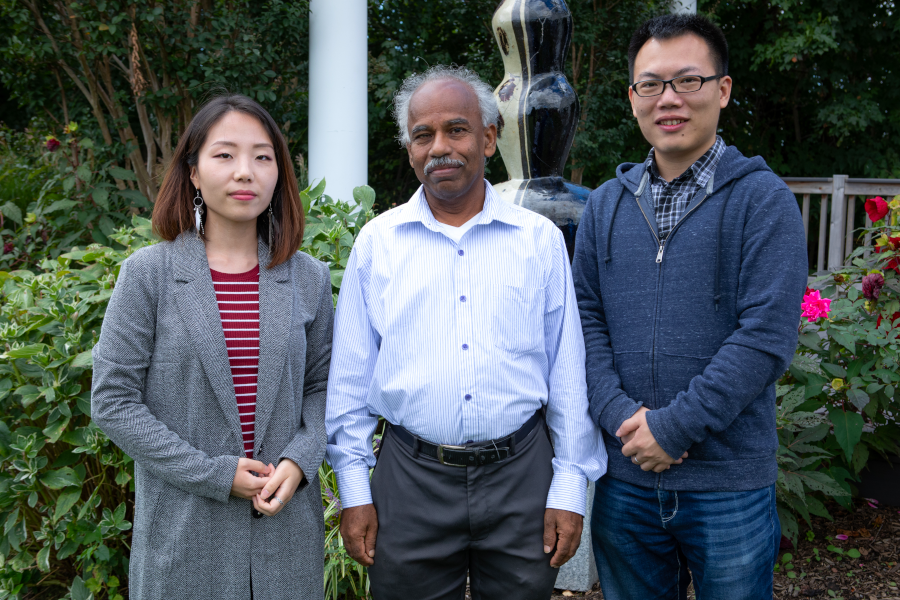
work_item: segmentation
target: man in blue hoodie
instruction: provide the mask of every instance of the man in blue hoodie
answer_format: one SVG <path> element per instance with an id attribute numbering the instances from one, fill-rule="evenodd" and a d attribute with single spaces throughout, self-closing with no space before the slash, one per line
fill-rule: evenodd
<path id="1" fill-rule="evenodd" d="M 593 547 L 606 600 L 684 598 L 692 574 L 698 598 L 705 600 L 772 599 L 772 569 L 781 535 L 775 504 L 776 458 L 775 383 L 793 358 L 807 272 L 804 232 L 796 198 L 760 157 L 747 158 L 716 135 L 719 114 L 731 97 L 727 43 L 721 30 L 706 18 L 693 15 L 668 15 L 649 20 L 634 33 L 629 50 L 629 94 L 634 116 L 652 148 L 645 163 L 619 165 L 616 177 L 591 194 L 577 235 L 573 272 L 587 352 L 587 378 L 591 417 L 602 428 L 609 457 L 608 474 L 597 483 L 592 523 Z"/>

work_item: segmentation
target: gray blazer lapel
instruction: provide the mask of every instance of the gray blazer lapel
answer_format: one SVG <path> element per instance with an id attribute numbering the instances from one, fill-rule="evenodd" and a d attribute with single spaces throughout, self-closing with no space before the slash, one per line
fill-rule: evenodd
<path id="1" fill-rule="evenodd" d="M 293 305 L 294 301 L 290 280 L 291 259 L 271 269 L 266 268 L 270 258 L 267 246 L 259 241 L 259 260 L 260 268 L 259 285 L 260 307 L 259 358 L 257 396 L 255 417 L 254 456 L 258 454 L 270 418 L 274 409 L 287 357 L 287 346 L 291 328 Z"/>
<path id="2" fill-rule="evenodd" d="M 194 334 L 191 338 L 192 345 L 201 362 L 228 423 L 236 434 L 236 440 L 242 440 L 240 421 L 225 339 L 203 241 L 191 233 L 182 233 L 173 244 L 175 255 L 172 260 L 176 281 L 180 283 L 175 289 L 175 301 L 181 314 Z"/>

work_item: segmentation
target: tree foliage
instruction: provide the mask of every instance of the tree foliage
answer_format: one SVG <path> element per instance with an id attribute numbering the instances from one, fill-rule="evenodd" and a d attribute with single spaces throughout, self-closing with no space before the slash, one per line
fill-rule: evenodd
<path id="1" fill-rule="evenodd" d="M 828 177 L 839 172 L 855 177 L 900 178 L 900 156 L 891 141 L 900 133 L 900 95 L 892 75 L 900 58 L 900 15 L 893 0 L 842 2 L 838 0 L 700 0 L 699 7 L 721 25 L 729 41 L 731 60 L 730 73 L 734 80 L 731 105 L 724 111 L 721 123 L 724 138 L 748 154 L 760 154 L 779 175 Z"/>
<path id="2" fill-rule="evenodd" d="M 214 89 L 244 93 L 260 101 L 279 119 L 285 129 L 305 123 L 306 110 L 307 2 L 272 0 L 261 3 L 237 0 L 145 0 L 141 1 L 103 0 L 79 2 L 75 0 L 4 0 L 0 5 L 0 54 L 4 66 L 0 68 L 0 79 L 12 96 L 34 115 L 47 116 L 61 129 L 72 120 L 81 121 L 82 128 L 97 133 L 95 143 L 136 173 L 139 190 L 153 201 L 162 170 L 172 155 L 175 143 L 204 97 Z"/>

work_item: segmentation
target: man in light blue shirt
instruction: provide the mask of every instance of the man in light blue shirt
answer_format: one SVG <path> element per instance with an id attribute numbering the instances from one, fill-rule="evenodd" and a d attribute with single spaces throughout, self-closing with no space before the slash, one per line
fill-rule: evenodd
<path id="1" fill-rule="evenodd" d="M 585 350 L 563 234 L 546 218 L 499 199 L 484 178 L 484 163 L 496 150 L 498 110 L 490 87 L 467 69 L 438 66 L 406 80 L 395 100 L 395 114 L 410 162 L 423 185 L 408 202 L 377 217 L 363 228 L 349 260 L 337 308 L 327 406 L 328 458 L 336 473 L 343 506 L 341 533 L 349 554 L 369 569 L 374 598 L 459 599 L 469 576 L 473 596 L 544 600 L 551 594 L 557 569 L 575 553 L 580 541 L 587 483 L 605 473 L 607 455 L 598 430 L 589 418 L 584 369 Z M 389 423 L 370 486 L 369 472 L 376 462 L 372 441 L 380 415 Z"/>

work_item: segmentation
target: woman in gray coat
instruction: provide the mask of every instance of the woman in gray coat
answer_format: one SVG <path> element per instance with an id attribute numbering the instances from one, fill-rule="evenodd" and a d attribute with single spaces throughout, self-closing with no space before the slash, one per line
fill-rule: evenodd
<path id="1" fill-rule="evenodd" d="M 234 95 L 215 98 L 198 112 L 179 143 L 160 190 L 153 214 L 154 229 L 164 242 L 137 251 L 123 263 L 93 355 L 92 418 L 135 462 L 136 491 L 129 588 L 130 599 L 321 599 L 323 595 L 323 514 L 317 474 L 325 449 L 324 410 L 331 346 L 333 307 L 328 267 L 298 251 L 303 231 L 302 205 L 285 141 L 267 111 L 249 98 Z"/>

